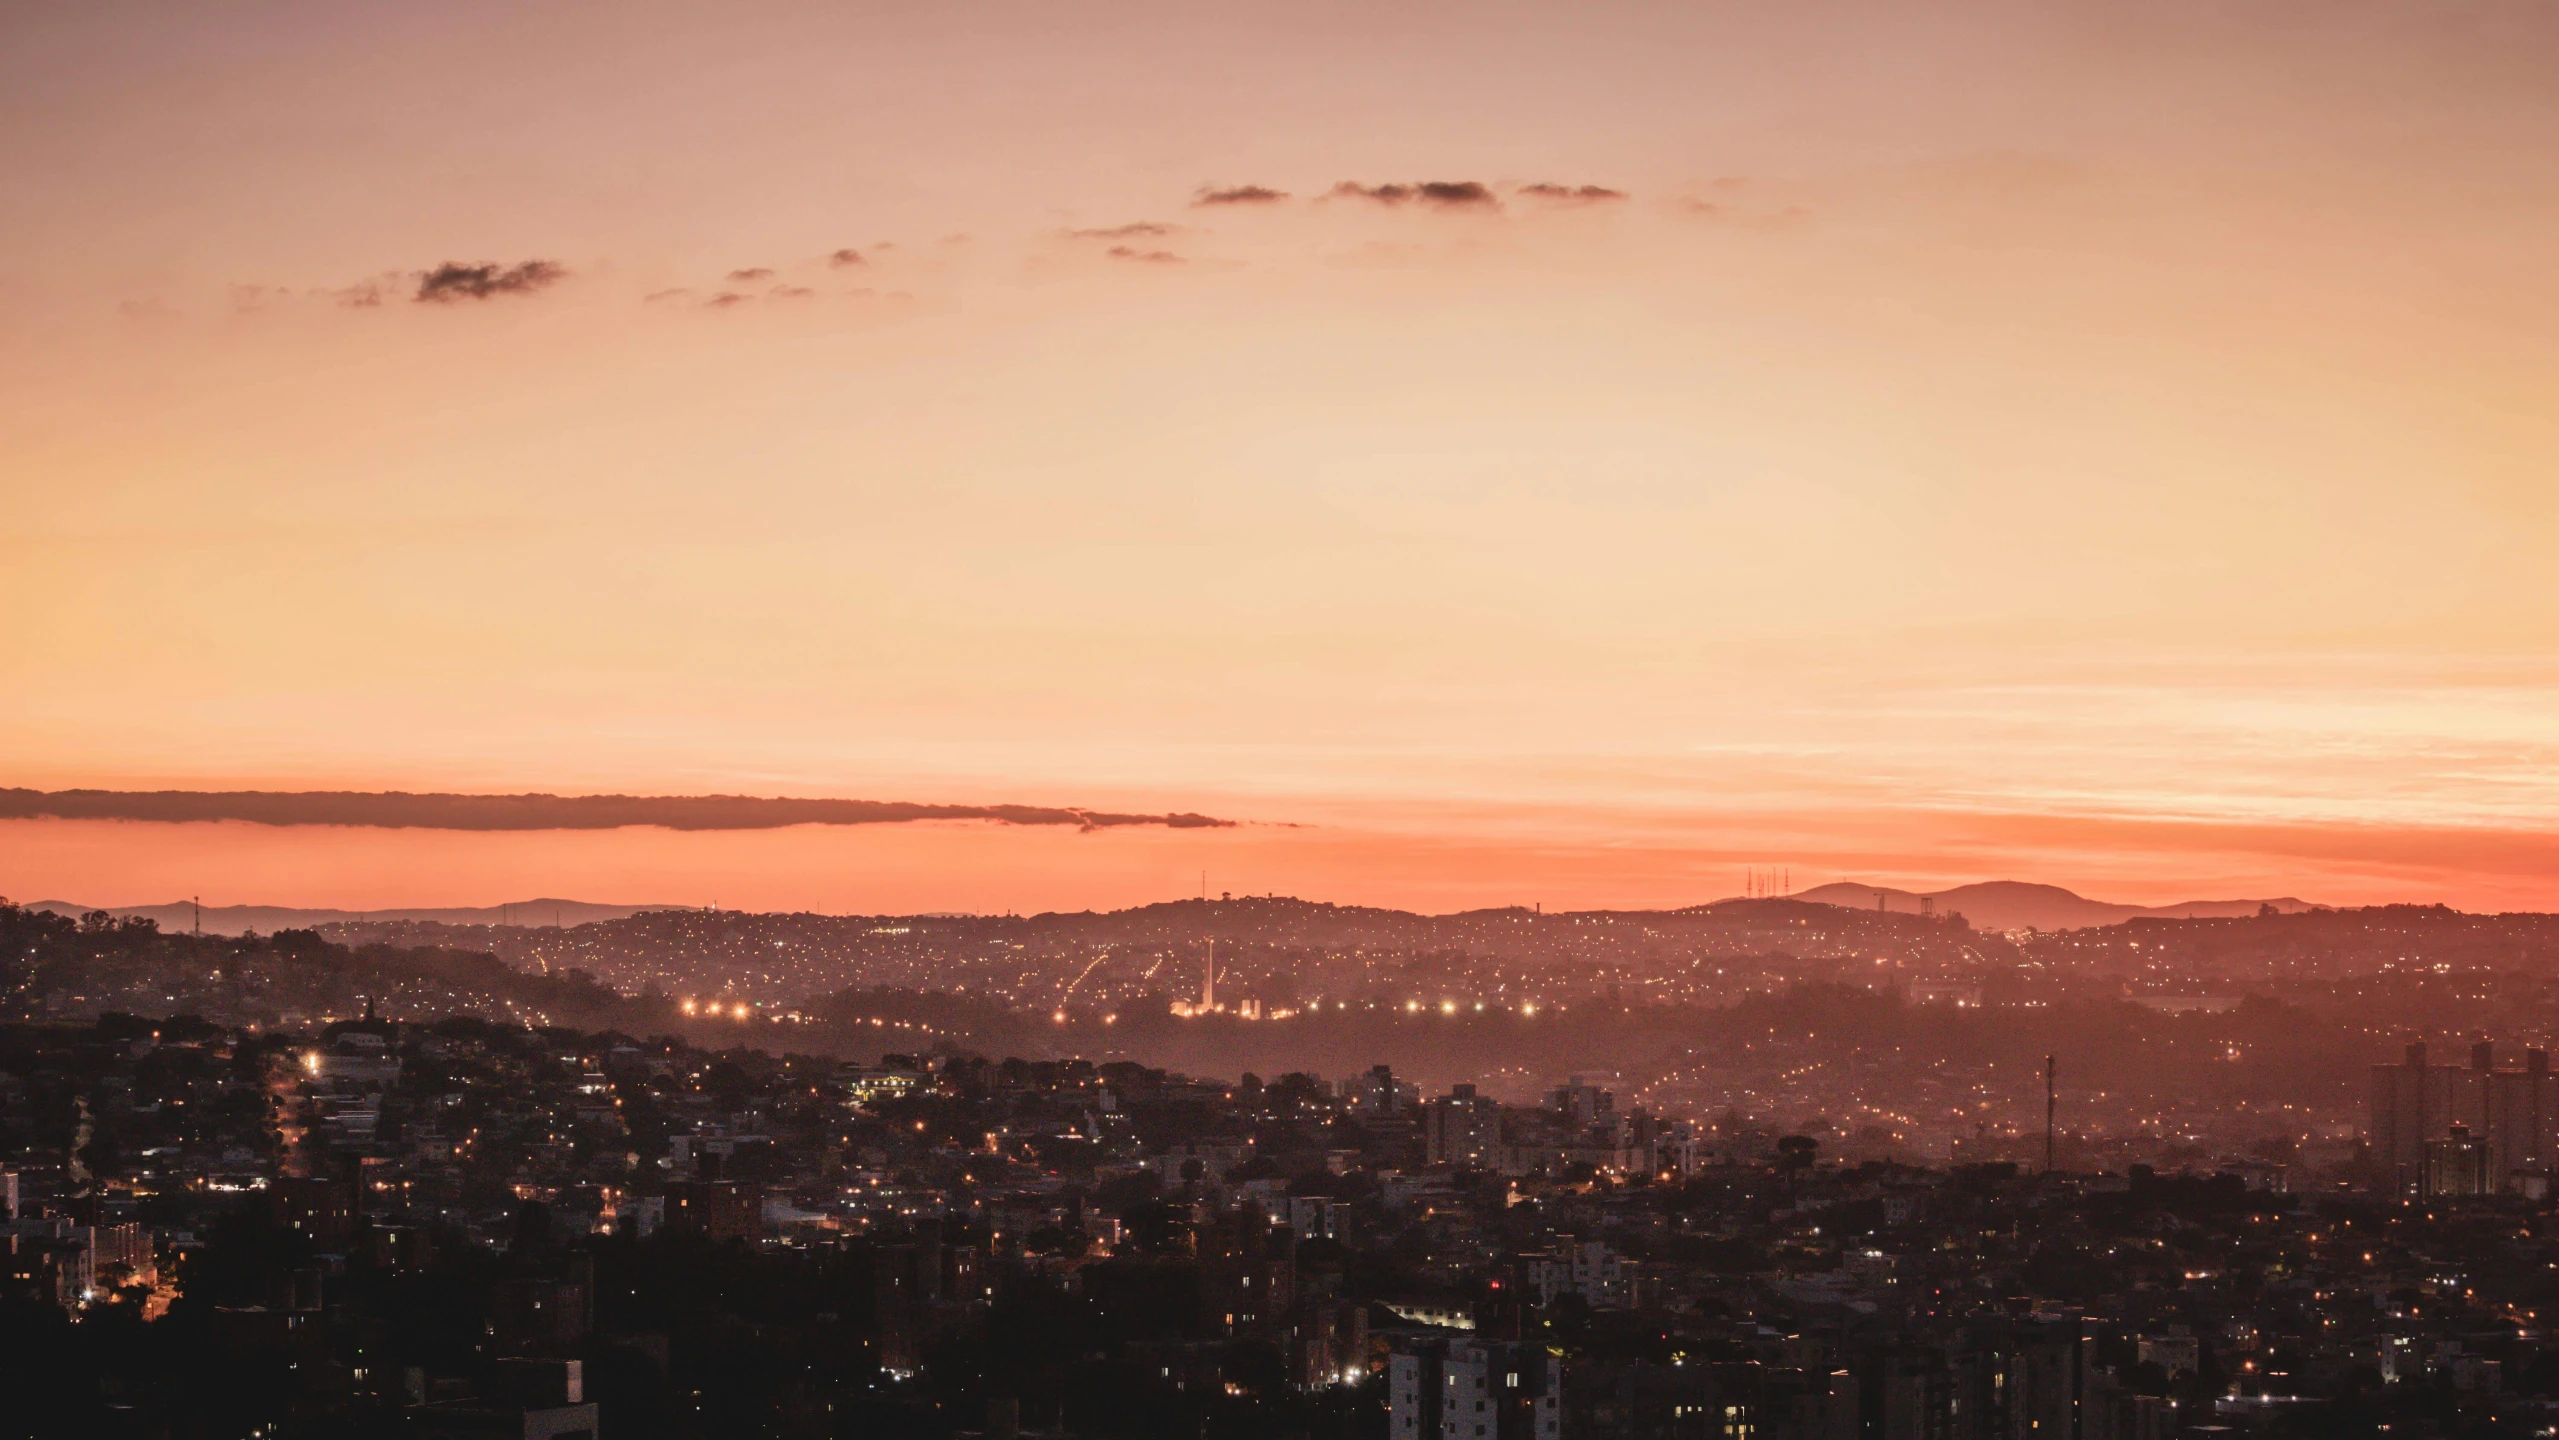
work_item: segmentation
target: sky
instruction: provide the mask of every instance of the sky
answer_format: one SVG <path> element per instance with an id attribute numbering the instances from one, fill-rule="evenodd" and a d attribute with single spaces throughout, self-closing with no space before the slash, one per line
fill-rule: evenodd
<path id="1" fill-rule="evenodd" d="M 2547 4 L 1115 4 L 21 4 L 0 19 L 0 785 L 808 796 L 1202 812 L 1246 823 L 1214 831 L 926 825 L 515 833 L 0 820 L 0 894 L 98 903 L 477 904 L 531 896 L 859 911 L 1108 907 L 1213 890 L 1414 906 L 1686 904 L 1739 892 L 1747 868 L 1918 886 L 2025 877 L 2140 903 L 2238 895 L 2559 909 L 2559 11 Z"/>

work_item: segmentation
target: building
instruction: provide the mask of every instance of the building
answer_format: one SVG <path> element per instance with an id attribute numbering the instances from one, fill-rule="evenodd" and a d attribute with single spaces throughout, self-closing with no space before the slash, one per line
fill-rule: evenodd
<path id="1" fill-rule="evenodd" d="M 301 1233 L 315 1249 L 325 1252 L 341 1251 L 353 1237 L 358 1198 L 353 1181 L 335 1176 L 280 1176 L 271 1191 L 278 1218 L 283 1227 Z"/>
<path id="2" fill-rule="evenodd" d="M 1457 1084 L 1447 1096 L 1429 1101 L 1424 1107 L 1424 1129 L 1428 1163 L 1474 1169 L 1490 1168 L 1497 1163 L 1501 1137 L 1501 1111 L 1497 1102 L 1477 1094 L 1473 1084 Z"/>
<path id="3" fill-rule="evenodd" d="M 598 1405 L 583 1399 L 583 1366 L 581 1360 L 503 1359 L 496 1362 L 497 1382 L 495 1393 L 482 1400 L 429 1404 L 410 1413 L 410 1434 L 442 1440 L 592 1440 L 598 1435 Z"/>
<path id="4" fill-rule="evenodd" d="M 2527 1049 L 2521 1070 L 2497 1070 L 2493 1042 L 2482 1040 L 2472 1046 L 2467 1069 L 2430 1066 L 2424 1043 L 2409 1044 L 2402 1064 L 2373 1067 L 2367 1134 L 2372 1158 L 2399 1193 L 2474 1193 L 2465 1191 L 2426 1191 L 2431 1146 L 2463 1128 L 2466 1139 L 2485 1148 L 2489 1192 L 2505 1187 L 2509 1171 L 2545 1171 L 2559 1160 L 2559 1078 L 2552 1075 L 2546 1049 Z"/>
<path id="5" fill-rule="evenodd" d="M 0 1236 L 0 1294 L 71 1309 L 86 1301 L 93 1287 L 92 1252 L 86 1243 L 74 1236 L 67 1220 L 12 1222 Z"/>
<path id="6" fill-rule="evenodd" d="M 2454 1123 L 2446 1137 L 2425 1142 L 2419 1193 L 2425 1198 L 2475 1196 L 2493 1193 L 2499 1187 L 2493 1147 L 2486 1140 L 2474 1137 L 2466 1125 Z"/>
<path id="7" fill-rule="evenodd" d="M 1390 1066 L 1379 1064 L 1364 1073 L 1341 1081 L 1337 1093 L 1356 1111 L 1364 1115 L 1404 1114 L 1409 1112 L 1419 1100 L 1419 1086 L 1397 1080 Z"/>
<path id="8" fill-rule="evenodd" d="M 763 1231 L 763 1193 L 760 1185 L 733 1182 L 680 1182 L 667 1186 L 664 1198 L 663 1224 L 670 1229 L 689 1229 L 713 1240 L 742 1240 L 751 1244 L 761 1242 Z"/>
<path id="9" fill-rule="evenodd" d="M 75 1228 L 74 1234 L 89 1250 L 91 1275 L 96 1283 L 107 1285 L 152 1284 L 157 1280 L 156 1259 L 148 1230 L 139 1223 L 127 1222 Z"/>
<path id="10" fill-rule="evenodd" d="M 1581 1076 L 1572 1076 L 1566 1085 L 1549 1092 L 1546 1101 L 1546 1108 L 1569 1118 L 1573 1123 L 1586 1126 L 1600 1122 L 1613 1111 L 1613 1094 L 1597 1086 L 1585 1084 Z"/>
<path id="11" fill-rule="evenodd" d="M 2485 1070 L 2474 1051 L 2474 1072 L 2430 1065 L 2424 1042 L 2408 1044 L 2403 1064 L 2372 1067 L 2367 1131 L 2372 1158 L 2402 1194 L 2417 1188 L 2427 1141 L 2443 1137 L 2451 1124 L 2476 1113 L 2478 1107 L 2476 1071 Z"/>
<path id="12" fill-rule="evenodd" d="M 1637 1267 L 1604 1243 L 1593 1241 L 1576 1242 L 1567 1237 L 1553 1254 L 1527 1257 L 1523 1265 L 1523 1280 L 1540 1305 L 1551 1305 L 1563 1295 L 1577 1295 L 1591 1310 L 1631 1309 L 1637 1302 Z"/>
<path id="13" fill-rule="evenodd" d="M 1434 1338 L 1401 1342 L 1388 1361 L 1389 1440 L 1559 1440 L 1563 1430 L 1560 1380 L 1544 1346 L 1531 1343 L 1469 1339 L 1444 1340 Z"/>
<path id="14" fill-rule="evenodd" d="M 1337 1201 L 1328 1198 L 1305 1196 L 1285 1196 L 1285 1220 L 1297 1239 L 1335 1238 L 1337 1225 Z"/>
<path id="15" fill-rule="evenodd" d="M 2504 1172 L 2549 1169 L 2559 1158 L 2559 1082 L 2551 1075 L 2548 1050 L 2533 1047 L 2524 1051 L 2524 1068 L 2515 1071 L 2483 1070 L 2479 1133 L 2491 1147 L 2503 1182 Z"/>
<path id="16" fill-rule="evenodd" d="M 1859 1393 L 1850 1373 L 1772 1366 L 1756 1361 L 1718 1363 L 1582 1362 L 1565 1364 L 1563 1425 L 1577 1435 L 1602 1435 L 1631 1440 L 1860 1440 Z"/>

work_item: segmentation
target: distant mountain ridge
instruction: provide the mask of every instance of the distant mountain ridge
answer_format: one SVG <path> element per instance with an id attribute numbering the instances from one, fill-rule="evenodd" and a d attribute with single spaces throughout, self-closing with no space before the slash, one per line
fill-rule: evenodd
<path id="1" fill-rule="evenodd" d="M 492 906 L 389 909 L 363 911 L 259 905 L 201 906 L 201 928 L 208 934 L 237 935 L 252 930 L 267 934 L 283 929 L 305 929 L 332 923 L 418 921 L 457 925 L 571 926 L 597 921 L 620 920 L 646 911 L 688 907 L 664 905 L 619 905 L 550 898 L 541 898 Z M 119 918 L 138 917 L 154 920 L 164 932 L 187 932 L 197 927 L 199 909 L 189 901 L 126 907 L 84 905 L 58 900 L 32 902 L 23 908 L 72 916 L 103 909 Z"/>
<path id="2" fill-rule="evenodd" d="M 1996 880 L 1927 893 L 1847 882 L 1824 885 L 1783 898 L 1844 909 L 1914 915 L 1929 907 L 1937 914 L 1960 913 L 1978 930 L 2079 929 L 2115 924 L 2133 918 L 2235 918 L 2255 916 L 2266 905 L 2285 915 L 2329 908 L 2295 898 L 2203 900 L 2148 907 L 2092 900 L 2055 885 Z M 538 898 L 498 905 L 356 910 L 259 905 L 203 906 L 200 919 L 205 933 L 231 935 L 327 925 L 410 922 L 462 926 L 564 927 L 624 919 L 646 912 L 700 908 L 673 904 L 607 904 L 555 898 Z M 1431 917 L 1395 909 L 1292 901 L 1272 903 L 1321 911 L 1344 919 L 1479 921 L 1532 918 L 1532 912 L 1522 907 L 1493 907 Z M 169 932 L 194 929 L 198 910 L 188 901 L 116 908 L 45 899 L 24 908 L 74 916 L 102 908 L 118 917 L 147 917 Z M 1116 912 L 1136 916 L 1182 911 L 1203 902 L 1180 901 Z M 1707 909 L 1743 902 L 1719 900 Z"/>
<path id="3" fill-rule="evenodd" d="M 2059 886 L 2013 881 L 1973 883 L 1935 892 L 1918 892 L 1846 882 L 1818 886 L 1789 898 L 1852 909 L 1915 913 L 1929 907 L 1939 914 L 1960 913 L 1976 928 L 1992 930 L 2066 930 L 2110 925 L 2136 918 L 2230 918 L 2255 916 L 2267 905 L 2286 915 L 2325 908 L 2290 896 L 2264 899 L 2199 900 L 2161 906 L 2142 906 L 2091 900 Z"/>

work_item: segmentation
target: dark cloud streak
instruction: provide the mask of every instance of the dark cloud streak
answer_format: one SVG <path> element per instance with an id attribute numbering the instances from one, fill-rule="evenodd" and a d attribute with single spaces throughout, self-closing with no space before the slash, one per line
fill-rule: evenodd
<path id="1" fill-rule="evenodd" d="M 1290 198 L 1287 192 L 1256 185 L 1244 185 L 1231 187 L 1202 187 L 1195 195 L 1192 204 L 1196 207 L 1273 204 L 1283 202 Z"/>
<path id="2" fill-rule="evenodd" d="M 55 792 L 0 788 L 0 819 L 100 819 L 170 823 L 233 821 L 273 826 L 331 826 L 469 831 L 595 830 L 645 826 L 687 831 L 758 830 L 806 824 L 845 825 L 945 820 L 981 820 L 1013 825 L 1056 825 L 1083 828 L 1158 825 L 1174 828 L 1226 828 L 1236 823 L 1190 813 L 1147 815 L 1021 805 L 947 805 L 881 801 L 705 796 L 559 796 L 547 794 L 487 795 L 390 792 L 238 792 L 74 790 Z"/>
<path id="3" fill-rule="evenodd" d="M 1544 201 L 1580 204 L 1616 201 L 1628 198 L 1626 192 L 1596 185 L 1573 186 L 1549 183 L 1535 183 L 1519 187 L 1518 194 Z"/>
<path id="4" fill-rule="evenodd" d="M 421 274 L 413 300 L 422 303 L 449 303 L 460 300 L 482 300 L 504 295 L 528 295 L 547 288 L 567 276 L 566 268 L 549 260 L 530 260 L 509 267 L 491 263 L 468 265 L 449 261 Z"/>
<path id="5" fill-rule="evenodd" d="M 1411 184 L 1394 183 L 1370 185 L 1343 180 L 1328 193 L 1335 197 L 1364 199 L 1384 205 L 1401 205 L 1413 201 L 1448 209 L 1498 209 L 1501 203 L 1489 187 L 1479 182 L 1430 181 Z"/>

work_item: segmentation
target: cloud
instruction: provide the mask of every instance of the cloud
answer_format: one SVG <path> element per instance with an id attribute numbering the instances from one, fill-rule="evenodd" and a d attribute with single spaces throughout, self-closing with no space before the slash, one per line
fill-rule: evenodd
<path id="1" fill-rule="evenodd" d="M 1549 183 L 1535 183 L 1519 187 L 1518 194 L 1544 201 L 1573 204 L 1588 204 L 1628 199 L 1626 192 L 1596 185 L 1573 186 Z"/>
<path id="2" fill-rule="evenodd" d="M 1110 257 L 1121 260 L 1150 263 L 1184 263 L 1184 257 L 1170 251 L 1161 249 L 1141 249 L 1125 245 L 1114 245 L 1106 252 Z"/>
<path id="3" fill-rule="evenodd" d="M 468 265 L 449 261 L 421 274 L 413 300 L 422 303 L 450 303 L 460 300 L 482 300 L 504 295 L 529 295 L 551 286 L 566 277 L 567 271 L 558 263 L 546 260 L 529 260 L 509 267 L 491 263 Z"/>
<path id="4" fill-rule="evenodd" d="M 721 795 L 656 797 L 629 796 L 479 795 L 390 792 L 237 792 L 76 790 L 51 792 L 0 788 L 0 819 L 102 819 L 171 823 L 230 821 L 273 826 L 333 826 L 471 831 L 592 830 L 644 826 L 690 831 L 771 829 L 804 824 L 847 825 L 942 820 L 983 820 L 1012 825 L 1069 825 L 1081 828 L 1156 825 L 1178 828 L 1226 828 L 1236 823 L 1191 813 L 1132 814 L 1024 805 L 947 805 L 857 800 L 766 798 Z"/>
<path id="5" fill-rule="evenodd" d="M 1290 198 L 1287 192 L 1256 185 L 1243 185 L 1231 187 L 1203 187 L 1197 191 L 1191 203 L 1196 207 L 1236 205 L 1259 205 L 1283 202 Z"/>
<path id="6" fill-rule="evenodd" d="M 856 249 L 846 247 L 835 250 L 828 258 L 829 265 L 839 268 L 864 265 L 868 263 Z"/>
<path id="7" fill-rule="evenodd" d="M 725 277 L 730 283 L 748 283 L 772 279 L 775 273 L 770 267 L 751 267 L 733 270 Z"/>
<path id="8" fill-rule="evenodd" d="M 1691 196 L 1676 202 L 1676 212 L 1698 219 L 1735 225 L 1747 229 L 1770 231 L 1794 230 L 1809 225 L 1814 218 L 1812 210 L 1800 205 L 1789 205 L 1775 210 L 1761 211 L 1747 209 L 1728 203 L 1705 200 Z"/>
<path id="9" fill-rule="evenodd" d="M 1455 207 L 1483 206 L 1497 208 L 1499 203 L 1490 189 L 1479 182 L 1425 182 L 1418 187 L 1420 198 L 1426 203 Z"/>
<path id="10" fill-rule="evenodd" d="M 704 302 L 707 308 L 728 308 L 748 302 L 751 297 L 737 292 L 722 292 L 710 298 Z"/>
<path id="11" fill-rule="evenodd" d="M 1177 227 L 1155 222 L 1133 222 L 1114 227 L 1083 229 L 1070 229 L 1063 232 L 1068 238 L 1121 240 L 1162 237 L 1180 233 Z"/>
<path id="12" fill-rule="evenodd" d="M 1458 182 L 1438 181 L 1410 184 L 1392 183 L 1372 186 L 1344 180 L 1337 184 L 1329 194 L 1337 197 L 1366 199 L 1380 204 L 1399 205 L 1414 201 L 1449 209 L 1480 208 L 1499 209 L 1499 201 L 1489 187 L 1479 182 Z"/>
<path id="13" fill-rule="evenodd" d="M 813 297 L 815 292 L 812 288 L 803 286 L 784 285 L 775 287 L 770 293 L 771 297 L 777 299 L 799 299 Z"/>
<path id="14" fill-rule="evenodd" d="M 1410 199 L 1412 194 L 1411 188 L 1400 184 L 1365 186 L 1354 182 L 1344 181 L 1339 183 L 1328 193 L 1328 197 L 1362 198 L 1386 204 L 1400 204 Z"/>
<path id="15" fill-rule="evenodd" d="M 652 292 L 643 297 L 645 303 L 664 303 L 691 297 L 693 292 L 687 287 L 675 287 Z"/>

